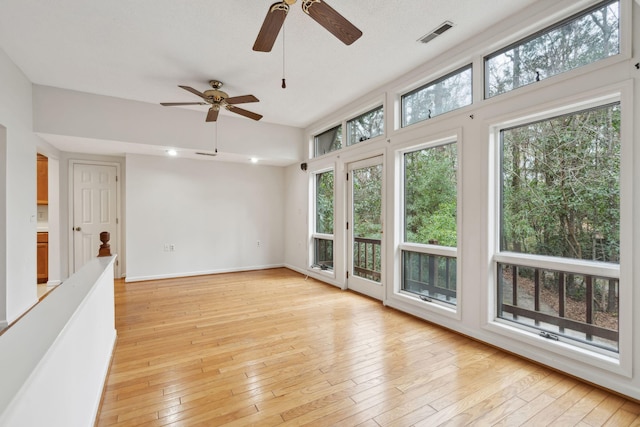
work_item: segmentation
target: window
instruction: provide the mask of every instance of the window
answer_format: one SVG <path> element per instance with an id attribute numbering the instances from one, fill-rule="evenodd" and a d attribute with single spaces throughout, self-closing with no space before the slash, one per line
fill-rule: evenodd
<path id="1" fill-rule="evenodd" d="M 618 352 L 618 310 L 620 243 L 620 104 L 614 103 L 501 130 L 499 252 L 497 256 L 497 314 L 499 318 L 533 330 L 545 337 Z"/>
<path id="2" fill-rule="evenodd" d="M 544 79 L 597 61 L 619 53 L 620 46 L 620 5 L 619 1 L 606 1 L 586 10 L 542 31 L 490 55 L 485 58 L 485 98 L 489 98 Z"/>
<path id="3" fill-rule="evenodd" d="M 402 122 L 402 128 L 413 124 L 471 104 L 472 102 L 472 66 L 469 65 L 430 83 L 429 83 L 406 94 L 401 97 Z"/>
<path id="4" fill-rule="evenodd" d="M 404 242 L 401 246 L 402 252 L 402 290 L 414 294 L 427 301 L 436 300 L 455 306 L 457 299 L 457 177 L 458 163 L 456 143 L 447 143 L 404 153 Z"/>
<path id="5" fill-rule="evenodd" d="M 320 134 L 314 137 L 314 149 L 315 157 L 321 156 L 325 154 L 342 148 L 342 127 L 343 126 L 339 125 Z"/>
<path id="6" fill-rule="evenodd" d="M 315 179 L 314 185 L 315 193 L 315 219 L 314 232 L 312 237 L 313 241 L 313 267 L 321 268 L 323 270 L 333 270 L 333 265 L 334 261 L 333 254 L 334 210 L 334 171 L 325 171 L 314 175 Z"/>
<path id="7" fill-rule="evenodd" d="M 349 146 L 382 135 L 384 130 L 384 116 L 383 107 L 380 106 L 357 117 L 347 122 L 347 145 Z"/>

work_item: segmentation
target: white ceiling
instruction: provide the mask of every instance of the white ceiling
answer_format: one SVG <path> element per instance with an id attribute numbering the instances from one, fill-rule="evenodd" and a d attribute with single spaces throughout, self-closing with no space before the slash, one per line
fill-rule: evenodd
<path id="1" fill-rule="evenodd" d="M 242 106 L 265 116 L 262 121 L 298 127 L 306 127 L 336 109 L 382 85 L 490 27 L 497 22 L 535 2 L 531 0 L 330 0 L 331 6 L 362 30 L 363 36 L 351 46 L 344 45 L 301 10 L 300 1 L 293 5 L 285 23 L 285 70 L 287 89 L 280 88 L 283 69 L 283 38 L 281 33 L 271 53 L 253 52 L 252 47 L 268 8 L 276 0 L 1 0 L 0 5 L 0 46 L 33 83 L 67 89 L 152 103 L 199 101 L 196 96 L 177 87 L 184 84 L 204 92 L 210 79 L 220 79 L 230 96 L 254 94 L 261 102 Z M 421 44 L 416 40 L 448 20 L 454 23 L 453 28 L 429 44 Z M 203 122 L 208 107 L 198 106 Z"/>

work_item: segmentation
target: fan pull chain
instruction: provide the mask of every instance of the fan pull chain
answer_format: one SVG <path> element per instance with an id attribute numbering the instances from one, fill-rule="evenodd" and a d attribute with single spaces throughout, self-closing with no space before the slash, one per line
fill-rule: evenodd
<path id="1" fill-rule="evenodd" d="M 215 140 L 214 153 L 217 154 L 218 152 L 218 123 L 216 120 L 215 125 Z"/>
<path id="2" fill-rule="evenodd" d="M 282 54 L 283 62 L 283 66 L 282 83 L 281 87 L 284 89 L 286 88 L 285 73 L 285 25 L 283 24 L 282 30 L 283 50 L 283 56 Z"/>

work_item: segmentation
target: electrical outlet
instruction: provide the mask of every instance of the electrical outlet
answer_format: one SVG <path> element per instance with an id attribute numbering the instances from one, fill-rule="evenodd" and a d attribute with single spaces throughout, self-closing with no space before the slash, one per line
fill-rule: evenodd
<path id="1" fill-rule="evenodd" d="M 165 243 L 164 246 L 164 251 L 166 252 L 170 251 L 170 245 L 167 243 Z"/>
<path id="2" fill-rule="evenodd" d="M 261 247 L 261 242 L 259 239 L 257 242 L 257 247 Z"/>
<path id="3" fill-rule="evenodd" d="M 170 244 L 170 251 L 173 252 L 175 251 L 175 244 Z"/>

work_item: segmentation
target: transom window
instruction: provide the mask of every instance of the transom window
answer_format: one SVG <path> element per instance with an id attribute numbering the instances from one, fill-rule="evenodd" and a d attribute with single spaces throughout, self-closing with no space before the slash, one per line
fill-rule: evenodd
<path id="1" fill-rule="evenodd" d="M 321 156 L 330 152 L 338 150 L 342 148 L 342 125 L 339 125 L 322 133 L 314 137 L 314 156 L 316 157 Z"/>
<path id="2" fill-rule="evenodd" d="M 383 107 L 380 106 L 348 121 L 347 122 L 347 145 L 350 146 L 369 139 L 382 135 L 384 130 L 384 114 Z"/>
<path id="3" fill-rule="evenodd" d="M 454 306 L 457 301 L 457 173 L 458 169 L 457 144 L 453 142 L 408 152 L 403 154 L 404 184 L 404 242 L 401 246 L 402 252 L 402 290 L 414 294 L 427 301 L 437 300 Z"/>
<path id="4" fill-rule="evenodd" d="M 620 246 L 620 104 L 615 103 L 501 130 L 500 189 L 500 219 L 499 252 L 496 256 L 497 273 L 498 317 L 539 332 L 544 337 L 618 351 L 618 313 Z"/>
<path id="5" fill-rule="evenodd" d="M 471 104 L 472 102 L 472 66 L 469 65 L 405 94 L 401 98 L 402 128 Z"/>
<path id="6" fill-rule="evenodd" d="M 620 53 L 620 2 L 610 0 L 601 3 L 486 57 L 485 62 L 485 98 L 489 98 L 544 79 L 597 61 Z"/>

